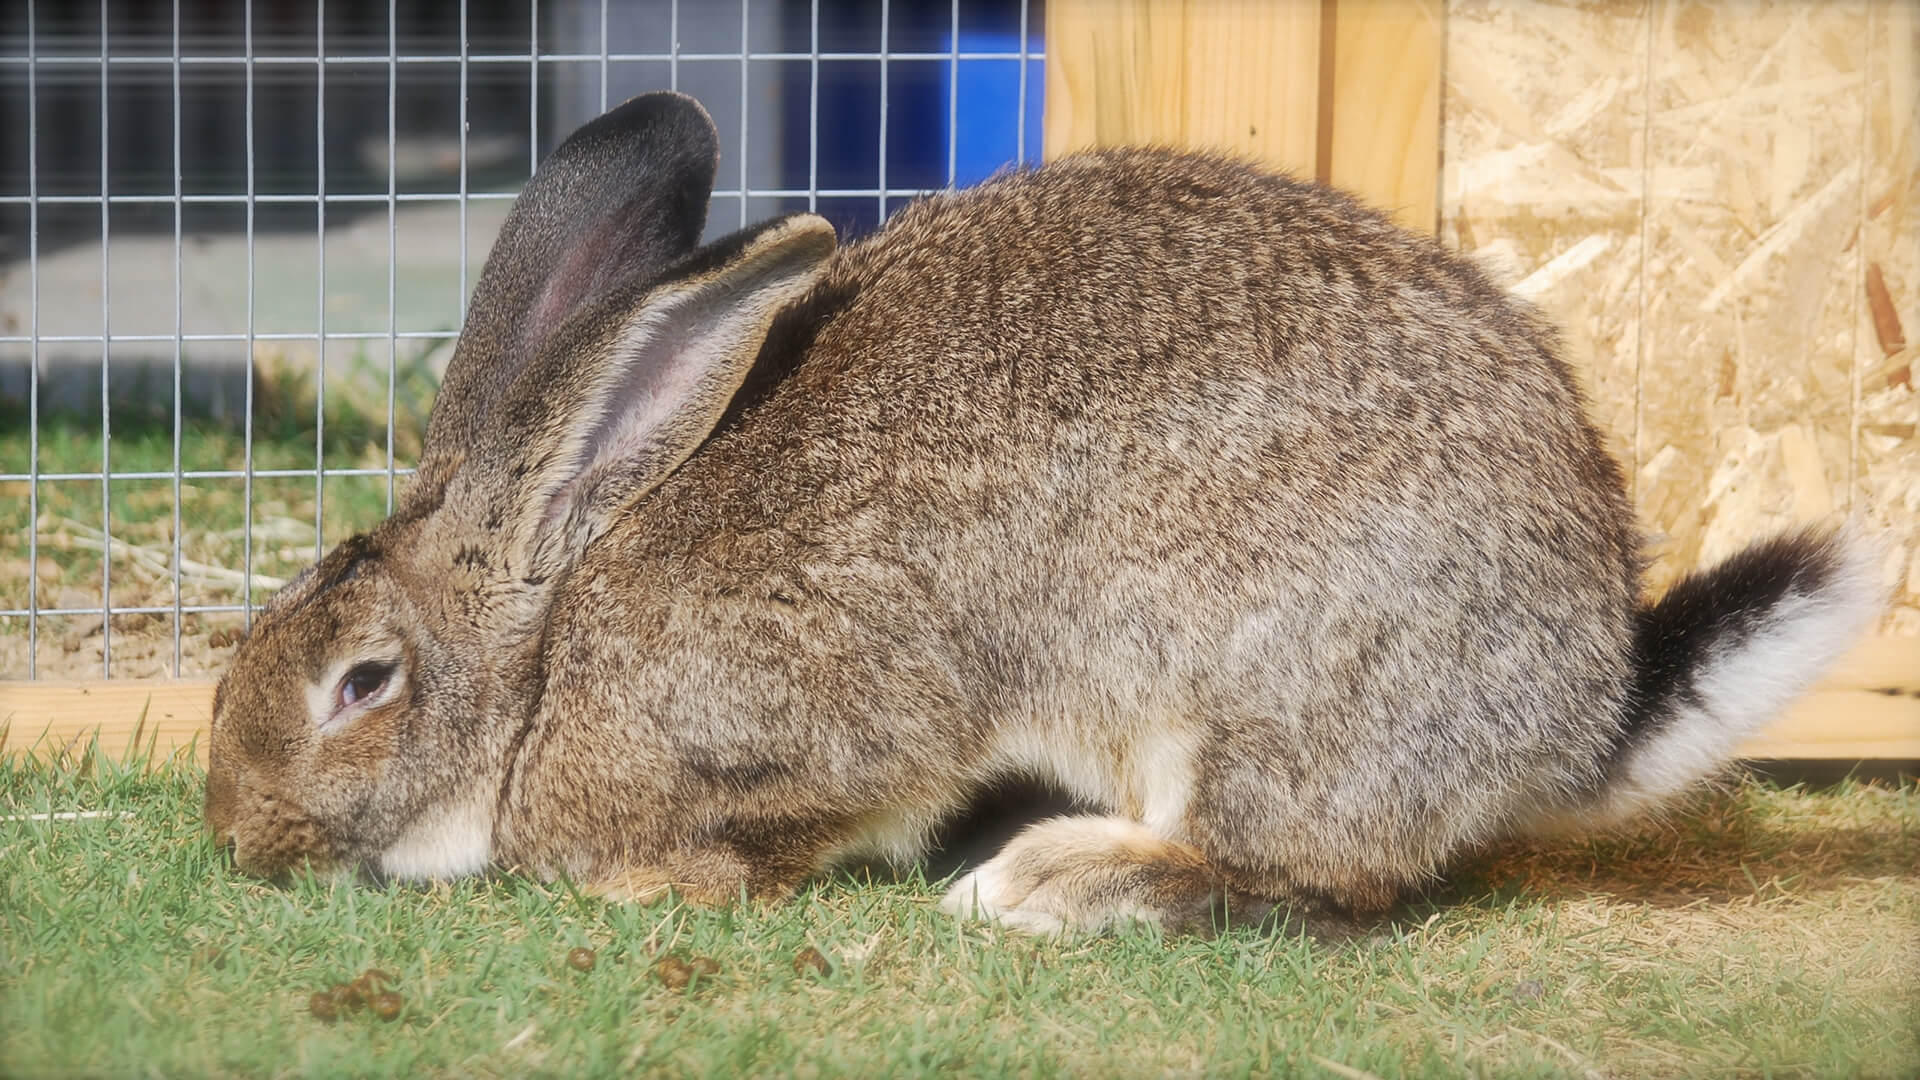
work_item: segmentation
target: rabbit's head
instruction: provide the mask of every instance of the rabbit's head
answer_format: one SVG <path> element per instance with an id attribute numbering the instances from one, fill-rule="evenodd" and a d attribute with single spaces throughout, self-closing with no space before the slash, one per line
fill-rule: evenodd
<path id="1" fill-rule="evenodd" d="M 205 809 L 208 825 L 243 870 L 271 877 L 297 868 L 432 878 L 474 872 L 489 862 L 492 815 L 515 747 L 544 692 L 540 645 L 555 591 L 617 513 L 687 458 L 720 420 L 779 310 L 806 290 L 835 245 L 831 227 L 815 216 L 789 217 L 696 251 L 718 158 L 712 122 L 692 99 L 662 92 L 634 99 L 578 130 L 545 161 L 518 199 L 488 260 L 430 420 L 422 460 L 388 521 L 343 543 L 284 588 L 263 610 L 216 693 Z"/>

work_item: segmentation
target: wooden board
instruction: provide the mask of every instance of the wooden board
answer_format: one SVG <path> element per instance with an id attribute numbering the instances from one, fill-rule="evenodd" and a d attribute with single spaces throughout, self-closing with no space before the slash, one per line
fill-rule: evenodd
<path id="1" fill-rule="evenodd" d="M 1346 188 L 1415 230 L 1432 233 L 1437 225 L 1442 0 L 1220 0 L 1200 3 L 1175 0 L 1056 0 L 1048 5 L 1045 143 L 1048 158 L 1096 146 L 1153 145 L 1221 151 Z"/>
<path id="2" fill-rule="evenodd" d="M 135 746 L 152 748 L 160 757 L 190 746 L 197 761 L 204 765 L 214 683 L 207 681 L 127 680 L 65 683 L 0 681 L 0 723 L 8 726 L 0 756 L 28 753 L 43 758 L 76 752 L 97 734 L 102 752 L 117 759 Z M 1878 637 L 1863 642 L 1820 687 L 1795 706 L 1780 721 L 1742 747 L 1748 758 L 1920 761 L 1920 638 Z"/>
<path id="3" fill-rule="evenodd" d="M 35 681 L 0 681 L 0 724 L 6 732 L 0 743 L 0 757 L 28 753 L 40 760 L 80 754 L 97 734 L 100 752 L 118 761 L 136 749 L 149 751 L 157 760 L 187 750 L 204 766 L 214 684 L 211 680 L 131 679 L 71 682 Z"/>
<path id="4" fill-rule="evenodd" d="M 1443 10 L 1441 0 L 1328 0 L 1323 10 L 1332 38 L 1333 72 L 1322 84 L 1323 148 L 1319 177 L 1392 214 L 1402 226 L 1428 234 L 1436 231 L 1440 160 L 1440 113 Z"/>
<path id="5" fill-rule="evenodd" d="M 1049 159 L 1081 149 L 1130 145 L 1158 145 L 1221 151 L 1252 158 L 1305 177 L 1315 176 L 1320 84 L 1321 16 L 1319 3 L 1250 0 L 1186 3 L 1163 0 L 1050 0 L 1046 12 L 1045 152 Z"/>
<path id="6" fill-rule="evenodd" d="M 1845 658 L 1816 690 L 1787 711 L 1787 715 L 1742 747 L 1743 756 L 1756 759 L 1814 759 L 1920 761 L 1920 637 L 1880 636 L 1867 639 Z"/>

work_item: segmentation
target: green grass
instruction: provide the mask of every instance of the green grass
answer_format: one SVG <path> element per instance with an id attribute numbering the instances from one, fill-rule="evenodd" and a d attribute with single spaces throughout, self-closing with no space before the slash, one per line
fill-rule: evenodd
<path id="1" fill-rule="evenodd" d="M 958 924 L 935 911 L 936 885 L 836 876 L 780 907 L 719 910 L 608 904 L 514 876 L 431 888 L 264 884 L 235 875 L 198 829 L 199 770 L 187 764 L 149 771 L 90 761 L 60 765 L 0 764 L 0 816 L 75 810 L 127 811 L 131 817 L 0 822 L 0 1072 L 17 1075 L 756 1075 L 1393 1076 L 1745 1075 L 1912 1076 L 1918 1072 L 1915 927 L 1920 925 L 1920 791 L 1854 784 L 1816 792 L 1752 783 L 1633 833 L 1485 853 L 1448 885 L 1364 940 L 1332 945 L 1245 929 L 1210 939 L 1162 940 L 1144 931 L 1093 940 L 1041 941 Z M 326 1024 L 308 1014 L 309 993 L 372 966 L 397 974 L 407 1011 L 393 1024 L 361 1014 Z M 662 985 L 650 966 L 663 953 L 717 960 L 720 974 L 681 991 Z M 795 974 L 793 956 L 811 945 L 831 959 L 831 975 Z M 583 974 L 564 963 L 574 946 L 596 949 L 598 965 Z"/>

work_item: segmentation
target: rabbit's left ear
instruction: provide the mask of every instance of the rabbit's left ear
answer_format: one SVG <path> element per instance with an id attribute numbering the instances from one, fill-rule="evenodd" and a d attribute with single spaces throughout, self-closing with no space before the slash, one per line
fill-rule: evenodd
<path id="1" fill-rule="evenodd" d="M 711 118 L 694 99 L 665 90 L 633 98 L 573 132 L 542 164 L 516 199 L 475 288 L 465 324 L 435 401 L 417 477 L 407 488 L 408 503 L 437 501 L 445 480 L 483 440 L 509 387 L 566 321 L 618 289 L 655 277 L 698 246 L 718 159 L 718 139 Z"/>
<path id="2" fill-rule="evenodd" d="M 604 307 L 549 344 L 516 381 L 503 402 L 465 494 L 488 501 L 487 520 L 500 522 L 511 565 L 527 567 L 528 576 L 544 577 L 562 569 L 606 529 L 615 511 L 660 482 L 691 455 L 715 428 L 761 351 L 777 314 L 808 292 L 835 248 L 834 229 L 819 216 L 800 213 L 701 248 L 644 289 L 609 297 Z"/>

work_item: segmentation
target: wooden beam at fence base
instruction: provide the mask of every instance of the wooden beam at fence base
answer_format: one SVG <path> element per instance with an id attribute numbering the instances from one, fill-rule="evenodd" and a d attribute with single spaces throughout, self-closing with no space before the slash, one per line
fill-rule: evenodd
<path id="1" fill-rule="evenodd" d="M 1759 759 L 1836 759 L 1920 761 L 1920 638 L 1881 636 L 1866 639 L 1842 660 L 1829 677 L 1777 722 L 1742 746 L 1743 756 Z"/>
<path id="2" fill-rule="evenodd" d="M 97 735 L 100 753 L 119 761 L 134 752 L 145 751 L 157 762 L 189 747 L 198 763 L 205 765 L 214 683 L 206 680 L 127 680 L 72 682 L 0 682 L 0 725 L 6 729 L 0 757 L 25 753 L 44 761 L 79 755 Z"/>
<path id="3" fill-rule="evenodd" d="M 152 749 L 157 760 L 191 744 L 196 758 L 204 766 L 213 688 L 211 681 L 116 680 L 72 683 L 0 681 L 0 723 L 9 727 L 0 756 L 28 753 L 43 759 L 81 751 L 97 733 L 101 752 L 119 760 L 133 747 Z M 1793 707 L 1780 721 L 1742 746 L 1742 756 L 1759 759 L 1920 761 L 1920 638 L 1876 637 L 1861 643 L 1821 686 Z"/>
<path id="4" fill-rule="evenodd" d="M 1254 159 L 1305 177 L 1314 176 L 1319 109 L 1321 14 L 1318 1 L 1224 0 L 1200 3 L 1177 0 L 1050 0 L 1047 7 L 1044 143 L 1047 158 L 1096 147 L 1156 145 L 1221 151 Z"/>
<path id="5" fill-rule="evenodd" d="M 1322 81 L 1325 148 L 1318 177 L 1391 214 L 1400 225 L 1430 235 L 1437 231 L 1440 156 L 1441 60 L 1444 44 L 1442 0 L 1326 0 L 1333 59 L 1330 77 Z"/>

